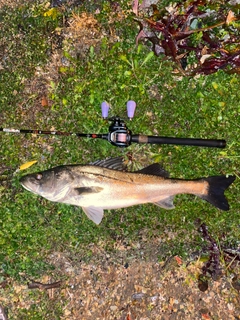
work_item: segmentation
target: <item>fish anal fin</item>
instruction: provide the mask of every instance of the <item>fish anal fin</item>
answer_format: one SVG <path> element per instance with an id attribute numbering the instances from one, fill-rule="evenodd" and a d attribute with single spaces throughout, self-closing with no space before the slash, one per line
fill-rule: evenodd
<path id="1" fill-rule="evenodd" d="M 82 209 L 89 219 L 93 221 L 97 225 L 101 223 L 103 216 L 104 213 L 102 208 L 91 206 L 89 207 L 82 207 Z"/>
<path id="2" fill-rule="evenodd" d="M 175 207 L 173 203 L 174 197 L 175 196 L 171 196 L 164 198 L 157 202 L 154 202 L 154 204 L 165 209 L 169 209 L 168 210 L 176 208 Z"/>
<path id="3" fill-rule="evenodd" d="M 104 188 L 93 186 L 91 187 L 84 187 L 74 188 L 74 190 L 77 194 L 78 195 L 86 195 L 92 193 L 98 193 L 102 191 L 103 189 Z"/>
<path id="4" fill-rule="evenodd" d="M 154 163 L 142 169 L 137 171 L 137 173 L 146 174 L 151 175 L 160 176 L 164 178 L 169 178 L 169 173 L 164 169 L 162 167 L 159 163 Z"/>

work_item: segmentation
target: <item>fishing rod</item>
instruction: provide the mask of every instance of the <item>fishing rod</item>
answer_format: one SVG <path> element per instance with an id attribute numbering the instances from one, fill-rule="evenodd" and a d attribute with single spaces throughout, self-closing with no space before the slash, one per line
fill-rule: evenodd
<path id="1" fill-rule="evenodd" d="M 98 138 L 106 140 L 115 146 L 120 147 L 128 147 L 132 143 L 163 144 L 186 145 L 192 146 L 211 147 L 223 148 L 226 147 L 226 141 L 224 140 L 205 139 L 185 138 L 168 137 L 158 136 L 152 136 L 139 134 L 133 135 L 131 131 L 127 127 L 125 123 L 122 119 L 118 117 L 114 117 L 108 118 L 109 104 L 106 102 L 102 102 L 101 107 L 103 120 L 104 119 L 111 121 L 109 128 L 109 132 L 105 134 L 77 133 L 57 131 L 25 129 L 0 128 L 0 131 L 7 133 L 38 134 L 48 135 L 71 136 L 90 138 L 94 139 Z M 134 117 L 134 113 L 136 108 L 136 102 L 132 100 L 127 102 L 127 113 L 130 120 Z"/>

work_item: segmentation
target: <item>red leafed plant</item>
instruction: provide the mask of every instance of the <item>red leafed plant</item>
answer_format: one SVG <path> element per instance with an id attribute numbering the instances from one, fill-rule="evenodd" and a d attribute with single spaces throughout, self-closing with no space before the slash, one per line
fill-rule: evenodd
<path id="1" fill-rule="evenodd" d="M 236 290 L 240 290 L 240 281 L 239 276 L 237 272 L 239 269 L 240 256 L 240 252 L 239 248 L 232 248 L 228 246 L 224 245 L 220 249 L 220 245 L 210 234 L 207 225 L 200 220 L 201 219 L 196 219 L 195 224 L 198 228 L 198 230 L 201 234 L 203 239 L 206 241 L 207 245 L 204 250 L 209 253 L 209 258 L 205 263 L 202 268 L 202 274 L 199 275 L 198 280 L 198 286 L 201 291 L 206 291 L 208 288 L 208 282 L 209 278 L 216 280 L 220 279 L 224 275 L 224 271 L 226 275 L 229 271 L 234 276 L 232 280 L 232 285 Z M 223 269 L 225 265 L 225 270 Z"/>
<path id="2" fill-rule="evenodd" d="M 211 74 L 221 69 L 230 73 L 240 73 L 240 20 L 238 14 L 240 6 L 237 2 L 233 0 L 226 3 L 226 1 L 208 1 L 202 0 L 190 1 L 186 1 L 168 8 L 160 9 L 155 4 L 146 9 L 146 0 L 137 8 L 138 1 L 135 0 L 133 8 L 140 26 L 140 30 L 136 40 L 138 44 L 140 40 L 152 42 L 152 49 L 157 56 L 164 55 L 175 62 L 179 70 L 182 74 L 190 76 L 198 74 Z M 145 14 L 150 11 L 148 18 Z M 139 10 L 144 7 L 143 13 Z"/>

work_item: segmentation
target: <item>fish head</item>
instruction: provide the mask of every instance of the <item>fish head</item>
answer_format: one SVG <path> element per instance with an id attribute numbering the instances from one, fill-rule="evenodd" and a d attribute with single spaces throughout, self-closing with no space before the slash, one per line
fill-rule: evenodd
<path id="1" fill-rule="evenodd" d="M 71 184 L 73 180 L 73 177 L 70 169 L 65 166 L 60 166 L 41 172 L 30 174 L 23 176 L 20 180 L 21 185 L 27 190 L 33 193 L 41 196 L 52 201 L 57 201 L 64 197 L 68 191 Z"/>

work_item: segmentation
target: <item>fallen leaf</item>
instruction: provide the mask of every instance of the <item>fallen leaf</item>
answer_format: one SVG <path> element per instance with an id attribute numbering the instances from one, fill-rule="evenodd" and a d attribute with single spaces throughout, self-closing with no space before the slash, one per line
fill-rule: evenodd
<path id="1" fill-rule="evenodd" d="M 174 257 L 176 261 L 178 264 L 178 265 L 182 265 L 182 259 L 180 257 L 176 256 Z"/>
<path id="2" fill-rule="evenodd" d="M 226 20 L 226 24 L 229 25 L 232 21 L 236 20 L 236 17 L 234 16 L 234 12 L 230 10 L 228 13 Z"/>
<path id="3" fill-rule="evenodd" d="M 127 316 L 126 320 L 132 320 L 131 314 L 128 313 Z"/>
<path id="4" fill-rule="evenodd" d="M 45 17 L 52 17 L 52 18 L 54 21 L 57 17 L 59 13 L 58 9 L 56 8 L 52 8 L 50 9 L 43 14 Z"/>
<path id="5" fill-rule="evenodd" d="M 200 291 L 205 292 L 207 289 L 208 291 L 208 282 L 207 278 L 202 275 L 200 275 L 198 279 L 198 287 Z"/>
<path id="6" fill-rule="evenodd" d="M 46 97 L 44 95 L 41 100 L 41 103 L 42 107 L 48 107 L 48 101 Z"/>
<path id="7" fill-rule="evenodd" d="M 210 54 L 206 54 L 202 55 L 202 57 L 200 59 L 200 63 L 203 64 L 204 63 L 206 59 L 210 58 L 212 55 Z"/>
<path id="8" fill-rule="evenodd" d="M 32 161 L 31 161 L 21 165 L 19 168 L 19 170 L 24 170 L 30 167 L 38 161 L 36 160 Z"/>

